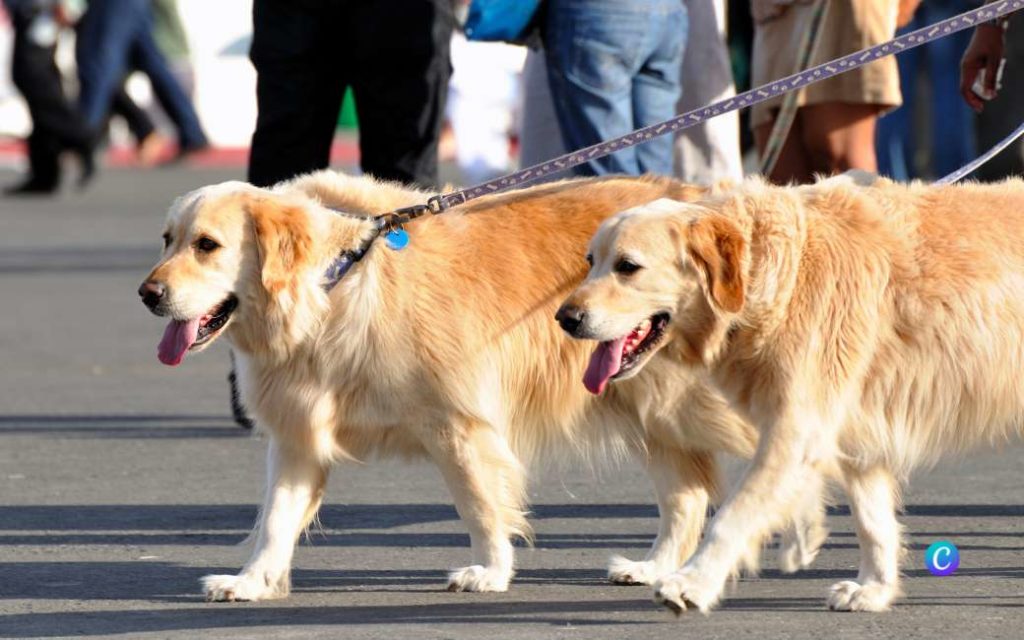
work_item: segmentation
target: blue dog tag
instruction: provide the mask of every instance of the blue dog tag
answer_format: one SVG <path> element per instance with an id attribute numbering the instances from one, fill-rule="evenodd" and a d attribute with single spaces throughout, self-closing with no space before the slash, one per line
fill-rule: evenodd
<path id="1" fill-rule="evenodd" d="M 407 233 L 404 229 L 399 228 L 389 231 L 385 236 L 385 240 L 388 247 L 393 250 L 400 250 L 405 248 L 409 242 L 409 237 Z"/>

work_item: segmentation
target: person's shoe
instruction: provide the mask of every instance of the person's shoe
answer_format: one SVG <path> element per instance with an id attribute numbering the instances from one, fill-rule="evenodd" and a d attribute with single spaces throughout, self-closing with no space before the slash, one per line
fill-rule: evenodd
<path id="1" fill-rule="evenodd" d="M 137 149 L 137 156 L 140 164 L 145 167 L 152 167 L 157 166 L 167 153 L 168 142 L 167 138 L 154 131 L 138 142 Z"/>
<path id="2" fill-rule="evenodd" d="M 174 166 L 186 161 L 190 157 L 208 150 L 212 147 L 205 141 L 201 143 L 179 146 L 177 150 L 173 156 L 167 160 L 160 163 L 159 166 L 164 167 Z"/>
<path id="3" fill-rule="evenodd" d="M 77 183 L 77 188 L 82 191 L 89 185 L 95 176 L 96 167 L 95 164 L 95 155 L 94 150 L 90 147 L 75 149 L 75 155 L 78 156 L 81 171 Z"/>
<path id="4" fill-rule="evenodd" d="M 17 197 L 22 196 L 41 196 L 54 194 L 58 188 L 58 182 L 42 181 L 35 177 L 30 177 L 22 182 L 5 188 L 3 193 L 7 196 Z"/>

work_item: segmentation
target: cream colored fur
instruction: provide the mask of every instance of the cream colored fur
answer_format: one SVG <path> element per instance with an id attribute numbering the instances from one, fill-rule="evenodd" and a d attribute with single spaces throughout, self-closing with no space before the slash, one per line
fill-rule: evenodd
<path id="1" fill-rule="evenodd" d="M 342 250 L 355 247 L 372 226 L 360 217 L 424 202 L 427 194 L 372 180 L 322 171 L 265 191 L 235 182 L 201 189 L 178 200 L 168 216 L 167 230 L 172 242 L 149 278 L 166 285 L 170 315 L 181 320 L 202 315 L 233 293 L 240 304 L 222 332 L 236 350 L 242 397 L 269 438 L 267 492 L 256 533 L 253 556 L 238 575 L 206 576 L 203 585 L 209 600 L 256 600 L 286 596 L 295 540 L 316 514 L 332 464 L 378 456 L 428 456 L 438 465 L 471 536 L 472 562 L 449 575 L 450 590 L 505 591 L 513 574 L 512 536 L 530 538 L 525 492 L 528 462 L 553 451 L 576 452 L 602 459 L 629 452 L 646 466 L 654 482 L 661 518 L 658 538 L 644 562 L 615 559 L 609 574 L 614 581 L 648 583 L 680 566 L 695 548 L 716 482 L 714 451 L 751 456 L 756 432 L 682 365 L 667 360 L 646 375 L 594 399 L 579 383 L 590 349 L 563 336 L 553 318 L 557 303 L 583 278 L 585 245 L 601 221 L 618 210 L 659 198 L 696 199 L 703 191 L 665 179 L 606 179 L 563 182 L 487 198 L 409 224 L 410 247 L 394 252 L 378 242 L 329 294 L 321 286 L 325 270 Z M 814 500 L 788 540 L 797 546 L 821 528 L 821 500 Z M 194 242 L 205 234 L 222 247 L 200 256 Z M 817 546 L 793 551 L 808 563 Z"/>
<path id="2" fill-rule="evenodd" d="M 1013 180 L 994 185 L 907 186 L 880 179 L 869 187 L 846 175 L 803 187 L 773 187 L 754 179 L 720 191 L 695 204 L 661 200 L 606 220 L 592 242 L 594 268 L 569 301 L 586 311 L 586 336 L 605 341 L 624 335 L 646 317 L 665 310 L 673 313 L 671 335 L 646 362 L 656 367 L 665 358 L 701 369 L 762 434 L 756 454 L 741 484 L 718 511 L 695 555 L 678 571 L 658 580 L 655 598 L 678 612 L 692 606 L 706 612 L 718 601 L 727 582 L 765 538 L 802 505 L 806 489 L 836 475 L 848 494 L 862 551 L 858 579 L 834 584 L 827 600 L 831 609 L 884 611 L 899 594 L 900 527 L 895 517 L 901 489 L 913 469 L 977 447 L 999 445 L 1024 431 L 1024 250 L 1024 182 Z M 625 277 L 609 266 L 626 254 L 644 268 Z"/>

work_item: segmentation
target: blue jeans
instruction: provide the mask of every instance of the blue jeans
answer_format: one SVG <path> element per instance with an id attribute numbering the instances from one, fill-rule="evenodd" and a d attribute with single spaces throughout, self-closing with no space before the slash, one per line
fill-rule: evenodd
<path id="1" fill-rule="evenodd" d="M 576 150 L 673 117 L 681 92 L 680 77 L 688 27 L 686 8 L 682 0 L 549 0 L 544 37 L 548 74 L 555 109 L 566 149 Z M 575 172 L 580 175 L 671 173 L 673 137 L 667 135 L 577 167 Z"/>
<path id="2" fill-rule="evenodd" d="M 971 30 L 966 30 L 901 53 L 897 56 L 903 93 L 903 106 L 879 119 L 876 137 L 876 145 L 878 152 L 879 173 L 903 181 L 918 177 L 941 177 L 961 167 L 975 157 L 974 114 L 959 93 L 959 62 L 971 38 Z M 915 110 L 919 97 L 917 77 L 927 74 L 930 87 L 929 104 L 931 152 L 924 176 L 919 176 L 914 163 L 917 146 L 914 134 L 921 129 L 914 122 Z M 901 35 L 969 10 L 977 4 L 966 0 L 932 0 L 921 4 L 912 22 L 898 33 Z"/>
<path id="3" fill-rule="evenodd" d="M 128 72 L 133 69 L 141 71 L 148 77 L 158 100 L 178 129 L 180 147 L 187 148 L 205 147 L 207 140 L 190 100 L 170 70 L 152 35 L 152 16 L 150 0 L 90 0 L 77 29 L 76 56 L 80 83 L 79 108 L 88 125 L 95 130 L 101 127 L 106 120 L 114 97 Z"/>

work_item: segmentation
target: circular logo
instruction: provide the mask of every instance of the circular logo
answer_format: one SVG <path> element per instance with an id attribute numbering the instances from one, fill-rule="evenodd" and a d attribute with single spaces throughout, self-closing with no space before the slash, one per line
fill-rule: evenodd
<path id="1" fill-rule="evenodd" d="M 931 544 L 925 552 L 925 566 L 934 576 L 947 576 L 955 572 L 959 566 L 960 559 L 958 549 L 951 542 L 945 541 L 939 541 Z"/>

